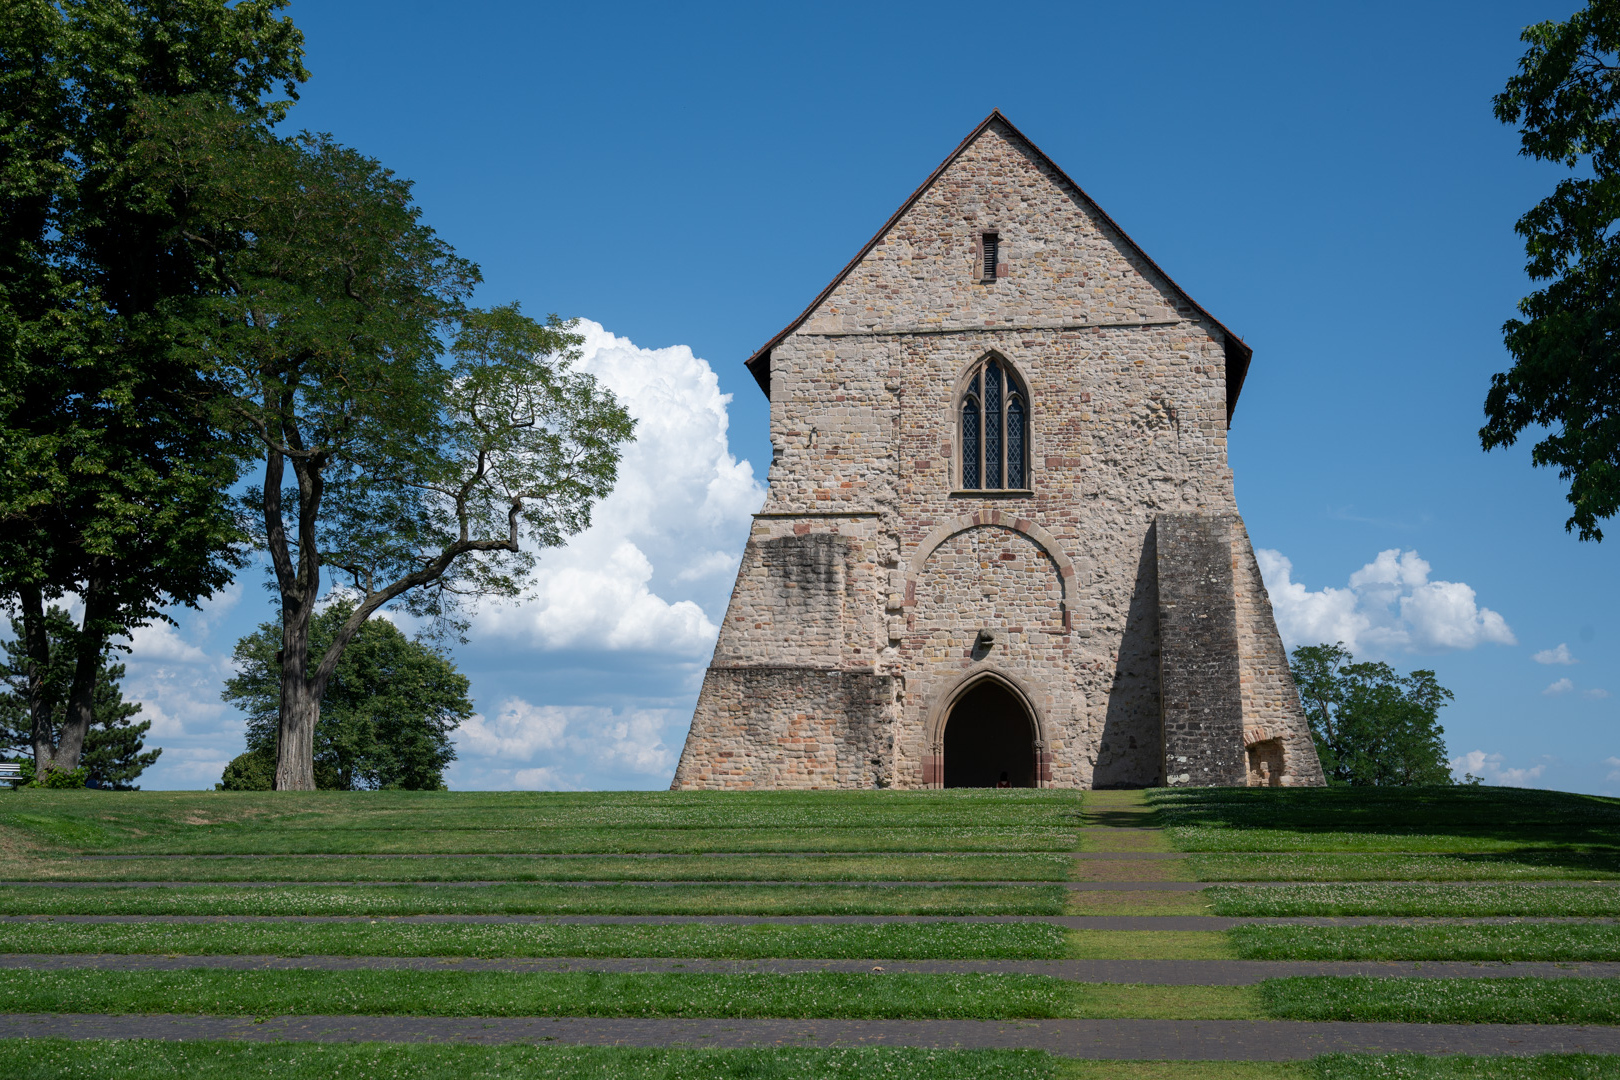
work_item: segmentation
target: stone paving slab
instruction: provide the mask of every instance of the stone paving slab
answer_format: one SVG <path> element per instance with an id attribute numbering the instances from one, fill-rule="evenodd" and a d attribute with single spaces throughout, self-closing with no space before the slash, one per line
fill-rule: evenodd
<path id="1" fill-rule="evenodd" d="M 1164 985 L 1254 985 L 1266 979 L 1300 976 L 1347 976 L 1445 978 L 1539 977 L 1544 978 L 1620 978 L 1620 962 L 1548 963 L 1246 961 L 1242 960 L 933 960 L 821 959 L 545 958 L 426 957 L 97 954 L 0 954 L 0 969 L 51 970 L 175 971 L 204 968 L 226 970 L 372 970 L 546 972 L 787 974 L 819 972 L 953 974 L 975 973 L 1044 975 L 1083 983 L 1134 983 Z"/>
<path id="2" fill-rule="evenodd" d="M 1061 879 L 876 881 L 855 879 L 833 880 L 686 880 L 585 880 L 507 881 L 493 880 L 438 882 L 389 881 L 173 881 L 37 882 L 15 881 L 0 882 L 0 887 L 85 888 L 199 888 L 249 888 L 307 886 L 312 888 L 429 886 L 438 887 L 477 887 L 523 885 L 624 886 L 662 887 L 683 886 L 771 886 L 794 887 L 814 886 L 927 887 L 935 888 L 958 887 L 1060 886 L 1076 891 L 1196 891 L 1211 887 L 1210 883 L 1171 881 L 1069 881 Z M 1259 883 L 1268 886 L 1277 883 Z"/>
<path id="3" fill-rule="evenodd" d="M 1071 891 L 1196 892 L 1218 887 L 1270 889 L 1298 886 L 1353 886 L 1423 887 L 1438 886 L 1476 888 L 1505 885 L 1553 889 L 1595 887 L 1620 888 L 1620 880 L 1503 882 L 1485 881 L 1440 882 L 1432 881 L 1319 882 L 1275 881 L 1209 881 L 1123 880 L 1083 881 L 1054 879 L 988 880 L 969 879 L 880 881 L 857 879 L 789 880 L 776 879 L 586 880 L 563 879 L 534 881 L 490 880 L 426 881 L 394 880 L 373 881 L 355 880 L 313 881 L 283 880 L 189 881 L 0 881 L 0 887 L 71 889 L 98 888 L 276 888 L 297 887 L 320 888 L 384 888 L 414 886 L 452 888 L 534 885 L 676 887 L 739 886 L 819 887 L 824 886 L 857 886 L 883 888 L 1031 887 L 1060 886 Z"/>
<path id="4" fill-rule="evenodd" d="M 1298 1060 L 1332 1052 L 1502 1055 L 1557 1053 L 1620 1053 L 1620 1028 L 1595 1026 L 1316 1023 L 1283 1021 L 1068 1020 L 1009 1021 L 700 1020 L 549 1018 L 454 1018 L 319 1016 L 262 1018 L 157 1015 L 145 1016 L 0 1014 L 0 1037 L 130 1038 L 332 1042 L 544 1043 L 641 1047 L 880 1046 L 1042 1049 L 1061 1056 L 1108 1060 Z"/>
<path id="5" fill-rule="evenodd" d="M 0 915 L 0 924 L 53 922 L 70 923 L 147 923 L 200 924 L 223 923 L 366 923 L 389 924 L 441 923 L 492 924 L 650 924 L 757 924 L 1014 923 L 1044 923 L 1077 930 L 1189 930 L 1218 931 L 1254 924 L 1321 926 L 1438 925 L 1506 925 L 1540 923 L 1613 925 L 1620 920 L 1612 917 L 1489 917 L 1271 916 L 1239 917 L 1182 915 L 1160 916 L 947 915 L 530 915 L 424 914 L 416 915 L 339 916 L 214 915 Z"/>
<path id="6" fill-rule="evenodd" d="M 1019 881 L 985 881 L 969 878 L 952 881 L 868 881 L 862 878 L 826 878 L 807 881 L 761 878 L 724 879 L 686 878 L 669 881 L 641 878 L 607 880 L 561 878 L 539 881 L 95 881 L 0 881 L 0 886 L 34 886 L 50 889 L 93 885 L 105 889 L 127 886 L 133 889 L 184 889 L 188 887 L 211 886 L 217 889 L 260 889 L 264 887 L 308 886 L 312 889 L 352 889 L 358 887 L 437 886 L 453 887 L 496 886 L 633 886 L 664 890 L 676 886 L 700 888 L 714 886 L 780 886 L 786 889 L 827 886 L 868 886 L 878 889 L 957 889 L 963 886 L 1002 889 L 1009 886 L 1062 886 L 1071 889 L 1088 889 L 1099 886 L 1115 890 L 1119 882 L 1066 881 L 1062 878 L 1026 878 Z M 1195 882 L 1178 881 L 1169 883 L 1177 889 L 1205 889 Z M 1166 882 L 1142 882 L 1145 890 Z"/>
<path id="7" fill-rule="evenodd" d="M 83 854 L 61 857 L 68 861 L 115 861 L 179 859 L 213 860 L 297 859 L 323 860 L 456 859 L 526 859 L 549 860 L 589 859 L 748 858 L 831 858 L 965 856 L 988 857 L 1014 857 L 1047 855 L 1085 857 L 1089 855 L 1061 850 L 1032 850 L 1010 851 L 982 850 L 954 851 L 943 850 L 923 851 L 853 850 L 849 851 L 648 852 L 636 853 L 530 853 L 526 852 L 448 853 L 222 853 Z M 1184 857 L 1175 853 L 1154 853 L 1166 857 Z"/>

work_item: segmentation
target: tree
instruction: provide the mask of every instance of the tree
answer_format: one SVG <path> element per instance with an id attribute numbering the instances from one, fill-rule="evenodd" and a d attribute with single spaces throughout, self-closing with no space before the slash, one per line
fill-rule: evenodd
<path id="1" fill-rule="evenodd" d="M 1417 670 L 1400 677 L 1386 662 L 1357 662 L 1342 642 L 1294 649 L 1290 667 L 1329 784 L 1393 786 L 1444 785 L 1452 783 L 1438 712 L 1454 695 L 1438 684 L 1434 671 Z"/>
<path id="2" fill-rule="evenodd" d="M 463 604 L 485 595 L 514 596 L 535 551 L 587 527 L 592 504 L 610 490 L 633 422 L 612 395 L 572 367 L 581 338 L 554 316 L 542 325 L 514 305 L 479 311 L 464 304 L 479 273 L 420 221 L 409 185 L 376 162 L 321 135 L 279 139 L 216 102 L 153 103 L 144 116 L 141 169 L 206 224 L 184 237 L 199 260 L 210 260 L 214 285 L 190 303 L 181 345 L 195 366 L 217 378 L 216 422 L 256 444 L 263 485 L 242 503 L 272 567 L 282 617 L 276 788 L 314 788 L 314 738 L 325 690 L 353 636 L 378 609 L 394 604 L 447 632 L 465 629 Z M 310 626 L 330 566 L 356 603 L 322 648 L 311 648 Z"/>
<path id="3" fill-rule="evenodd" d="M 442 788 L 442 770 L 456 756 L 448 735 L 473 712 L 466 678 L 458 673 L 448 656 L 424 642 L 411 640 L 389 622 L 371 619 L 355 633 L 325 687 L 314 737 L 314 773 L 318 789 L 348 790 L 387 788 L 426 790 Z M 232 763 L 221 786 L 231 790 L 270 788 L 280 713 L 282 626 L 267 622 L 237 643 L 234 660 L 240 673 L 228 682 L 222 698 L 238 706 L 248 717 L 247 752 Z M 323 652 L 354 613 L 355 603 L 342 599 L 317 612 L 310 624 L 311 649 Z"/>
<path id="4" fill-rule="evenodd" d="M 199 261 L 184 237 L 196 228 L 194 209 L 137 166 L 145 116 L 154 103 L 206 99 L 260 130 L 281 118 L 290 100 L 265 100 L 278 82 L 291 100 L 303 71 L 301 37 L 289 20 L 275 18 L 285 0 L 12 0 L 0 10 L 0 605 L 20 611 L 34 762 L 40 771 L 75 769 L 94 721 L 98 680 L 107 641 L 165 615 L 165 606 L 196 603 L 227 583 L 239 563 L 239 530 L 227 491 L 238 475 L 237 458 L 203 406 L 215 392 L 210 376 L 173 348 L 183 301 L 208 286 L 209 262 Z M 66 686 L 48 686 L 51 645 L 46 604 L 69 593 L 82 601 L 83 619 L 61 643 L 74 658 Z"/>
<path id="5" fill-rule="evenodd" d="M 1569 486 L 1566 498 L 1574 508 L 1564 527 L 1584 540 L 1602 541 L 1599 521 L 1613 516 L 1620 503 L 1620 307 L 1620 141 L 1620 0 L 1594 0 L 1564 23 L 1548 21 L 1527 28 L 1520 37 L 1529 46 L 1503 92 L 1494 98 L 1495 114 L 1503 123 L 1519 124 L 1522 155 L 1567 166 L 1573 173 L 1519 220 L 1515 230 L 1524 238 L 1529 278 L 1549 283 L 1518 304 L 1521 316 L 1503 324 L 1504 341 L 1515 362 L 1508 372 L 1495 374 L 1485 402 L 1486 423 L 1479 433 L 1485 450 L 1513 445 L 1521 432 L 1533 426 L 1546 431 L 1532 449 L 1533 465 L 1556 468 Z"/>
<path id="6" fill-rule="evenodd" d="M 124 702 L 119 684 L 126 670 L 123 664 L 111 662 L 112 650 L 107 648 L 100 659 L 93 694 L 93 719 L 85 741 L 80 765 L 90 786 L 118 790 L 139 790 L 133 781 L 162 754 L 161 748 L 144 752 L 144 738 L 152 722 L 132 722 L 142 709 L 141 704 Z M 12 619 L 13 638 L 0 645 L 0 745 L 9 753 L 30 753 L 35 732 L 30 706 L 30 679 L 34 669 L 22 639 L 22 620 Z M 66 722 L 66 703 L 62 691 L 71 684 L 77 664 L 74 623 L 67 612 L 53 605 L 45 614 L 49 653 L 43 676 L 54 728 L 59 732 Z M 53 772 L 70 773 L 76 770 L 36 769 L 33 775 L 39 778 Z"/>

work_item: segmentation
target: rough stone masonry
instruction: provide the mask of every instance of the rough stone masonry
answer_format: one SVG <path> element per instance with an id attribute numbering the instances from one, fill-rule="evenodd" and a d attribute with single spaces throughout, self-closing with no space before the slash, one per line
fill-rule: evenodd
<path id="1" fill-rule="evenodd" d="M 673 784 L 674 789 L 942 787 L 971 764 L 1000 770 L 998 786 L 1319 785 L 1324 782 L 1233 489 L 1225 440 L 1252 351 L 1169 279 L 1058 167 L 996 111 L 976 128 L 809 307 L 747 363 L 772 403 L 769 497 L 755 521 Z"/>

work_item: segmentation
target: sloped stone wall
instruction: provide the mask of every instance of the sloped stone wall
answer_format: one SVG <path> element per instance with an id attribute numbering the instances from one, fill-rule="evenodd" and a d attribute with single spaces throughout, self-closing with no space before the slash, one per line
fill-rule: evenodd
<path id="1" fill-rule="evenodd" d="M 1247 531 L 1240 518 L 1233 520 L 1231 543 L 1245 746 L 1276 739 L 1282 750 L 1280 786 L 1320 786 L 1326 781 L 1288 665 L 1288 659 Z"/>
<path id="2" fill-rule="evenodd" d="M 1159 515 L 1155 529 L 1158 576 L 1160 655 L 1160 690 L 1166 782 L 1170 785 L 1214 786 L 1246 784 L 1247 768 L 1243 747 L 1243 702 L 1232 566 L 1232 528 L 1236 515 L 1171 513 Z"/>

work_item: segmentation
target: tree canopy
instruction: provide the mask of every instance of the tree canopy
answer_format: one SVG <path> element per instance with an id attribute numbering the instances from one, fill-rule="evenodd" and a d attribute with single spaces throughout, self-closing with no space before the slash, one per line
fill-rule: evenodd
<path id="1" fill-rule="evenodd" d="M 1520 37 L 1529 46 L 1519 63 L 1519 72 L 1494 99 L 1495 115 L 1504 123 L 1519 125 L 1522 155 L 1567 166 L 1571 173 L 1517 222 L 1516 231 L 1524 240 L 1529 278 L 1547 284 L 1518 303 L 1520 316 L 1503 324 L 1504 343 L 1515 361 L 1509 371 L 1492 376 L 1480 437 L 1485 450 L 1513 445 L 1526 428 L 1545 429 L 1531 451 L 1533 465 L 1555 468 L 1568 485 L 1567 498 L 1573 509 L 1565 525 L 1583 540 L 1602 540 L 1601 522 L 1620 509 L 1620 241 L 1620 63 L 1620 0 L 1594 0 L 1564 22 L 1546 21 L 1527 28 Z"/>
<path id="2" fill-rule="evenodd" d="M 1292 654 L 1290 670 L 1299 693 L 1323 769 L 1330 784 L 1393 786 L 1444 785 L 1453 783 L 1437 713 L 1454 695 L 1437 683 L 1435 672 L 1420 669 L 1402 677 L 1384 662 L 1357 662 L 1342 643 L 1298 647 Z"/>
<path id="3" fill-rule="evenodd" d="M 74 769 L 93 719 L 95 685 L 106 641 L 163 615 L 169 604 L 194 604 L 225 584 L 238 564 L 240 532 L 226 491 L 238 476 L 238 458 L 205 407 L 216 391 L 209 373 L 173 347 L 189 300 L 208 288 L 210 268 L 185 239 L 194 226 L 194 207 L 142 167 L 143 117 L 174 102 L 210 101 L 246 126 L 264 129 L 282 116 L 304 77 L 301 34 L 278 12 L 282 0 L 13 0 L 0 8 L 0 604 L 21 613 L 36 765 Z M 45 604 L 72 592 L 82 601 L 83 618 L 65 642 L 76 657 L 60 724 L 43 694 L 50 647 Z"/>
<path id="4" fill-rule="evenodd" d="M 277 789 L 314 787 L 312 740 L 326 687 L 352 637 L 374 612 L 394 603 L 445 630 L 463 629 L 463 603 L 484 595 L 515 596 L 535 553 L 588 526 L 591 506 L 611 489 L 633 422 L 612 395 L 573 366 L 580 338 L 556 317 L 536 323 L 514 304 L 481 311 L 465 305 L 479 272 L 422 223 L 408 184 L 374 161 L 321 135 L 276 139 L 217 104 L 188 102 L 149 110 L 143 167 L 216 228 L 187 234 L 199 259 L 212 259 L 214 288 L 193 301 L 181 349 L 216 380 L 215 422 L 257 448 L 263 485 L 242 503 L 271 565 L 283 617 Z M 324 569 L 335 571 L 356 603 L 322 649 L 311 652 L 308 623 L 325 589 Z"/>
<path id="5" fill-rule="evenodd" d="M 124 664 L 112 662 L 112 649 L 103 651 L 94 686 L 92 724 L 88 730 L 77 770 L 53 770 L 71 773 L 83 769 L 85 783 L 95 787 L 117 790 L 139 790 L 134 780 L 162 754 L 161 748 L 145 751 L 144 740 L 152 722 L 132 720 L 143 710 L 141 704 L 125 702 L 119 684 L 125 673 Z M 34 730 L 29 697 L 30 659 L 23 645 L 21 619 L 11 620 L 12 638 L 0 644 L 0 751 L 18 756 L 32 754 Z M 53 605 L 45 614 L 50 653 L 42 676 L 53 729 L 59 733 L 66 720 L 65 692 L 71 684 L 77 659 L 75 649 L 75 626 L 67 611 Z"/>
<path id="6" fill-rule="evenodd" d="M 315 719 L 346 646 L 373 613 L 392 604 L 452 632 L 466 626 L 463 604 L 484 595 L 514 596 L 535 552 L 587 526 L 592 503 L 610 491 L 633 422 L 611 395 L 573 367 L 580 339 L 556 316 L 538 323 L 512 305 L 480 311 L 467 304 L 479 272 L 423 223 L 407 180 L 327 136 L 276 132 L 303 79 L 302 39 L 275 0 L 20 0 L 0 13 L 0 230 L 0 545 L 0 598 L 21 607 L 30 662 L 43 670 L 43 603 L 73 591 L 86 607 L 65 732 L 54 748 L 36 737 L 36 757 L 77 761 L 76 730 L 88 724 L 95 659 L 108 638 L 218 589 L 238 565 L 241 528 L 267 553 L 283 618 L 277 788 L 313 788 Z M 310 618 L 334 583 L 354 594 L 354 608 L 318 653 L 310 654 Z M 233 508 L 225 494 L 245 470 L 257 472 L 256 490 Z"/>
<path id="7" fill-rule="evenodd" d="M 431 790 L 443 787 L 442 771 L 456 756 L 448 736 L 473 712 L 467 682 L 447 655 L 426 642 L 411 639 L 386 620 L 370 620 L 359 627 L 325 687 L 314 737 L 314 771 L 317 788 L 331 790 L 396 789 Z M 237 643 L 234 658 L 239 674 L 228 681 L 222 697 L 242 710 L 248 721 L 246 759 L 225 776 L 224 788 L 268 788 L 273 777 L 274 749 L 279 727 L 281 623 L 269 621 Z M 317 613 L 310 623 L 311 649 L 323 652 L 355 609 L 352 601 L 337 601 Z"/>

